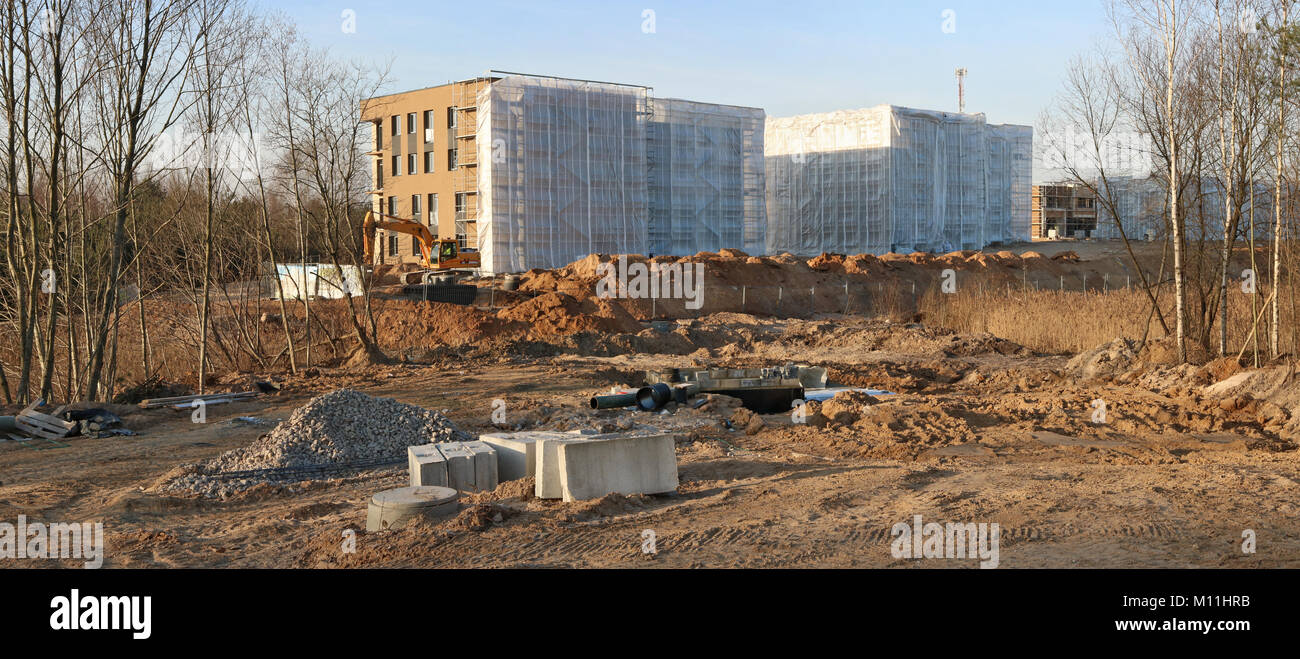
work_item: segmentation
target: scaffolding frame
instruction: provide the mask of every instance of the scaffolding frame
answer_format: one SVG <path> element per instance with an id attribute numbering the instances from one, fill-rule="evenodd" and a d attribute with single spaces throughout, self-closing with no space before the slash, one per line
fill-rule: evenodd
<path id="1" fill-rule="evenodd" d="M 988 126 L 982 114 L 956 114 L 884 105 L 871 108 L 767 120 L 765 139 L 767 217 L 766 252 L 811 255 L 822 253 L 872 253 L 977 249 L 994 242 L 1029 239 L 1029 199 L 1032 176 L 1032 128 L 1021 126 Z"/>
<path id="2" fill-rule="evenodd" d="M 651 90 L 646 87 L 541 76 L 508 74 L 488 85 L 479 95 L 477 117 L 477 155 L 479 170 L 479 240 L 484 271 L 491 273 L 558 267 L 594 253 L 644 253 L 647 245 L 648 203 L 646 167 L 647 129 L 652 111 Z"/>
<path id="3" fill-rule="evenodd" d="M 649 249 L 652 254 L 689 255 L 701 251 L 717 251 L 726 247 L 760 252 L 764 246 L 766 217 L 763 196 L 764 165 L 762 148 L 765 114 L 763 109 L 693 102 L 679 99 L 657 99 L 648 132 L 647 166 L 650 201 Z"/>

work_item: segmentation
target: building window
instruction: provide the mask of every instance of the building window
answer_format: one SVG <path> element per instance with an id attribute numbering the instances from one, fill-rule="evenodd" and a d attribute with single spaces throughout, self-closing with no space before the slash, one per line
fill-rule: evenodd
<path id="1" fill-rule="evenodd" d="M 435 151 L 424 151 L 424 173 L 433 173 L 435 164 Z"/>
<path id="2" fill-rule="evenodd" d="M 407 134 L 416 134 L 416 113 L 407 113 Z"/>
<path id="3" fill-rule="evenodd" d="M 377 159 L 376 164 L 376 189 L 383 189 L 384 179 L 384 168 L 382 159 Z"/>
<path id="4" fill-rule="evenodd" d="M 383 148 L 382 121 L 378 122 L 375 122 L 374 128 L 375 146 L 375 151 L 381 151 Z"/>
<path id="5" fill-rule="evenodd" d="M 448 164 L 447 166 L 448 170 L 457 170 L 457 149 L 453 148 L 448 150 Z"/>
<path id="6" fill-rule="evenodd" d="M 416 153 L 411 153 L 407 155 L 407 170 L 408 174 L 414 174 L 418 171 L 417 168 Z"/>
<path id="7" fill-rule="evenodd" d="M 395 136 L 399 134 L 399 118 L 396 114 L 390 117 L 390 131 L 391 135 Z"/>
<path id="8" fill-rule="evenodd" d="M 423 111 L 424 133 L 424 142 L 431 145 L 434 141 L 434 111 L 430 110 Z"/>
<path id="9" fill-rule="evenodd" d="M 397 234 L 389 234 L 389 256 L 397 257 L 399 253 L 399 240 Z"/>
<path id="10" fill-rule="evenodd" d="M 397 200 L 396 196 L 389 196 L 387 199 L 387 215 L 396 216 L 397 207 L 396 209 Z"/>
<path id="11" fill-rule="evenodd" d="M 420 221 L 421 213 L 421 197 L 418 193 L 411 196 L 411 216 L 414 221 Z"/>
<path id="12" fill-rule="evenodd" d="M 431 192 L 428 196 L 428 226 L 436 233 L 439 225 L 438 210 L 439 212 L 438 204 L 439 206 L 438 194 Z"/>
<path id="13" fill-rule="evenodd" d="M 447 107 L 447 124 L 449 129 L 453 129 L 457 127 L 456 112 L 456 107 Z"/>
<path id="14" fill-rule="evenodd" d="M 420 244 L 418 238 L 412 235 L 410 240 L 412 249 L 411 256 L 416 257 L 421 256 Z"/>
<path id="15" fill-rule="evenodd" d="M 399 156 L 395 155 L 391 156 L 392 175 L 395 176 L 400 175 L 400 163 Z"/>

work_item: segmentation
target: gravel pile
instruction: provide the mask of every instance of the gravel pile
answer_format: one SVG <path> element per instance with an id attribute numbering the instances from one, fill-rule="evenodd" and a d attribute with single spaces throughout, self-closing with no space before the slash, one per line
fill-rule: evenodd
<path id="1" fill-rule="evenodd" d="M 247 446 L 232 450 L 185 471 L 165 486 L 166 490 L 186 490 L 212 496 L 221 496 L 262 483 L 303 479 L 292 475 L 271 475 L 265 478 L 220 479 L 219 474 L 266 469 L 306 469 L 404 460 L 409 446 L 473 439 L 440 413 L 387 398 L 375 398 L 354 390 L 342 389 L 314 398 L 267 434 Z"/>

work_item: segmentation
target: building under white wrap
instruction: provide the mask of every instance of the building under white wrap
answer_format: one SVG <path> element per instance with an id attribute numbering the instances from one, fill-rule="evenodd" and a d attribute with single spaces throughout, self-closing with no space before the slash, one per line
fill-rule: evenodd
<path id="1" fill-rule="evenodd" d="M 765 135 L 767 221 L 766 252 L 811 255 L 827 252 L 846 254 L 977 249 L 996 241 L 1029 240 L 1032 172 L 1032 127 L 987 125 L 983 115 L 936 112 L 887 105 L 866 109 L 767 119 Z"/>
<path id="2" fill-rule="evenodd" d="M 646 142 L 650 108 L 649 89 L 644 87 L 533 76 L 509 76 L 494 81 L 479 92 L 477 126 L 479 216 L 477 220 L 483 271 L 493 273 L 559 267 L 592 253 L 645 253 L 649 213 L 647 189 Z"/>
<path id="3" fill-rule="evenodd" d="M 506 75 L 487 84 L 477 98 L 478 244 L 485 273 L 560 267 L 591 254 L 691 254 L 728 248 L 762 250 L 765 240 L 763 140 L 764 116 L 762 109 L 653 98 L 650 89 L 638 86 L 526 75 Z"/>
<path id="4" fill-rule="evenodd" d="M 693 102 L 679 99 L 655 99 L 647 149 L 650 203 L 649 252 L 681 256 L 731 247 L 761 254 L 765 242 L 764 163 L 763 142 L 765 113 L 762 109 Z"/>

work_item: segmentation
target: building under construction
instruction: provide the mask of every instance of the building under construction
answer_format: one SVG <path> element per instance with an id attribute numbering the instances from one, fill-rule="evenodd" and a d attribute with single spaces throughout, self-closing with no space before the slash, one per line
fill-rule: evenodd
<path id="1" fill-rule="evenodd" d="M 1087 186 L 1071 183 L 1057 183 L 1033 186 L 1031 218 L 1033 240 L 1054 240 L 1062 238 L 1091 238 L 1098 229 L 1098 211 L 1096 195 Z"/>
<path id="2" fill-rule="evenodd" d="M 1032 127 L 987 124 L 983 115 L 936 112 L 885 105 L 874 108 L 768 119 L 765 134 L 767 215 L 766 252 L 811 255 L 822 253 L 872 253 L 977 249 L 994 243 L 1030 239 L 1030 190 L 1032 179 Z"/>
<path id="3" fill-rule="evenodd" d="M 559 267 L 592 253 L 689 254 L 728 247 L 761 250 L 764 242 L 763 163 L 764 112 L 760 109 L 654 98 L 652 89 L 642 86 L 541 76 L 495 73 L 488 76 L 367 100 L 362 118 L 375 124 L 374 207 L 383 213 L 424 222 L 437 236 L 458 238 L 462 247 L 480 250 L 485 273 Z M 417 262 L 419 250 L 412 237 L 391 235 L 379 241 L 386 262 Z M 454 200 L 454 216 L 441 208 L 448 198 Z"/>
<path id="4" fill-rule="evenodd" d="M 480 252 L 483 271 L 493 273 L 559 267 L 593 253 L 679 255 L 733 248 L 752 253 L 881 253 L 891 251 L 974 249 L 996 242 L 1030 239 L 1031 127 L 987 125 L 983 115 L 923 111 L 894 106 L 767 120 L 762 109 L 654 97 L 652 88 L 626 84 L 493 72 L 486 76 L 365 101 L 362 116 L 375 127 L 373 207 L 380 212 L 425 223 L 433 233 Z M 380 237 L 380 263 L 418 263 L 420 250 L 411 236 L 393 234 Z"/>

